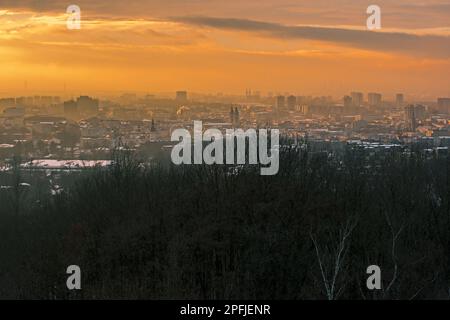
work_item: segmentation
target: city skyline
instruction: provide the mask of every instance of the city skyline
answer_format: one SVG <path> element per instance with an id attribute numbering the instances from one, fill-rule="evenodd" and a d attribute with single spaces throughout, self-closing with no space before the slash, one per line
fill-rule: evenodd
<path id="1" fill-rule="evenodd" d="M 394 96 L 398 91 L 418 99 L 432 99 L 450 96 L 450 69 L 450 29 L 448 21 L 450 5 L 444 1 L 431 1 L 425 4 L 419 1 L 378 1 L 382 16 L 382 28 L 379 32 L 366 30 L 366 7 L 372 3 L 349 0 L 342 1 L 332 8 L 324 1 L 263 1 L 243 4 L 233 1 L 222 3 L 215 1 L 173 1 L 169 4 L 159 1 L 111 1 L 107 4 L 95 4 L 82 0 L 76 2 L 81 8 L 81 30 L 67 30 L 66 25 L 66 6 L 56 1 L 2 1 L 0 9 L 0 67 L 3 71 L 0 76 L 0 95 L 23 95 L 48 92 L 60 93 L 127 92 L 170 92 L 181 89 L 191 92 L 241 94 L 246 87 L 263 92 L 285 92 L 342 97 L 352 91 L 379 92 L 386 96 Z"/>

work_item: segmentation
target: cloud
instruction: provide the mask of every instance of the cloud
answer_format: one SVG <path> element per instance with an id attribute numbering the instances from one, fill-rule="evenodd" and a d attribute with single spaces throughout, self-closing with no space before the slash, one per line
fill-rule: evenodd
<path id="1" fill-rule="evenodd" d="M 320 41 L 350 46 L 356 48 L 367 50 L 387 52 L 399 52 L 415 56 L 442 58 L 446 59 L 450 58 L 450 36 L 442 35 L 422 35 L 398 32 L 376 32 L 365 30 L 361 30 L 327 27 L 305 26 L 291 26 L 275 23 L 264 22 L 252 20 L 228 18 L 220 18 L 200 16 L 190 16 L 188 17 L 179 17 L 173 18 L 173 20 L 185 24 L 224 30 L 246 32 L 253 33 L 263 37 L 268 37 L 287 40 L 292 39 L 302 39 Z"/>

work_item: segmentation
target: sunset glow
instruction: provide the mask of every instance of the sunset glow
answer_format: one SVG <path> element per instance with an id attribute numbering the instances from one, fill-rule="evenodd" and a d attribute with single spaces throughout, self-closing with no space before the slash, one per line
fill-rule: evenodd
<path id="1" fill-rule="evenodd" d="M 70 30 L 66 28 L 66 6 L 52 1 L 41 1 L 39 6 L 32 1 L 2 1 L 0 8 L 0 94 L 7 92 L 22 93 L 26 81 L 29 92 L 60 92 L 66 87 L 76 92 L 117 91 L 163 92 L 183 88 L 190 91 L 241 93 L 247 86 L 263 91 L 291 90 L 311 94 L 326 92 L 338 96 L 353 89 L 365 91 L 372 90 L 389 93 L 392 87 L 417 96 L 449 95 L 450 85 L 450 28 L 448 22 L 450 6 L 446 1 L 430 1 L 423 5 L 418 1 L 407 2 L 379 1 L 383 11 L 383 30 L 375 32 L 365 30 L 366 3 L 345 0 L 346 4 L 329 10 L 325 1 L 292 1 L 284 0 L 242 4 L 237 1 L 229 1 L 225 4 L 214 1 L 171 1 L 169 6 L 162 1 L 111 1 L 109 5 L 94 5 L 89 1 L 77 1 L 82 10 L 82 30 Z M 370 36 L 376 41 L 373 45 Z"/>

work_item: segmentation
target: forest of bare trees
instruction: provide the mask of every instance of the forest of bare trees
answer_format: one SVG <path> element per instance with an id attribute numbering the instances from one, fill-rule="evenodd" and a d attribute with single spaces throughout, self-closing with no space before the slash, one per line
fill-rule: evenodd
<path id="1" fill-rule="evenodd" d="M 78 177 L 61 193 L 53 195 L 43 191 L 44 182 L 37 181 L 28 188 L 22 186 L 20 168 L 15 168 L 7 179 L 12 188 L 0 191 L 0 298 L 87 299 L 114 298 L 166 299 L 450 299 L 450 160 L 446 157 L 425 158 L 420 152 L 407 153 L 394 151 L 370 157 L 362 150 L 349 148 L 339 154 L 311 152 L 301 148 L 284 148 L 280 155 L 280 172 L 275 176 L 261 176 L 257 167 L 250 165 L 234 171 L 227 166 L 176 166 L 160 164 L 143 165 L 130 154 L 117 155 L 114 165 L 107 169 L 98 169 Z M 82 291 L 68 291 L 66 287 L 66 267 L 73 264 L 80 265 L 82 272 Z M 381 268 L 382 289 L 370 291 L 366 286 L 368 265 L 377 265 Z"/>

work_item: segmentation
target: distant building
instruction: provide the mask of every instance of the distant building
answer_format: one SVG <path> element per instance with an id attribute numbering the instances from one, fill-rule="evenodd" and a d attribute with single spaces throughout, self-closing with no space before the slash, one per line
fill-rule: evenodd
<path id="1" fill-rule="evenodd" d="M 27 104 L 27 98 L 25 97 L 16 97 L 16 105 L 19 106 L 26 106 Z"/>
<path id="2" fill-rule="evenodd" d="M 251 89 L 246 89 L 246 100 L 252 102 L 250 101 L 256 102 L 254 101 L 259 101 L 261 97 L 261 95 L 260 91 L 254 91 L 253 93 Z"/>
<path id="3" fill-rule="evenodd" d="M 420 121 L 425 120 L 427 115 L 426 116 L 427 111 L 426 107 L 423 105 L 418 104 L 414 106 L 414 109 L 415 119 Z"/>
<path id="4" fill-rule="evenodd" d="M 343 100 L 344 104 L 344 109 L 348 110 L 349 109 L 353 106 L 352 99 L 352 97 L 350 96 L 344 96 Z"/>
<path id="5" fill-rule="evenodd" d="M 301 105 L 297 107 L 297 111 L 301 112 L 301 113 L 306 115 L 307 114 L 309 113 L 309 106 L 307 105 Z"/>
<path id="6" fill-rule="evenodd" d="M 233 125 L 234 119 L 234 111 L 233 107 L 230 108 L 229 117 L 230 123 L 232 123 Z"/>
<path id="7" fill-rule="evenodd" d="M 437 104 L 438 110 L 440 113 L 449 113 L 450 109 L 450 98 L 438 98 L 437 100 Z"/>
<path id="8" fill-rule="evenodd" d="M 40 101 L 41 106 L 45 106 L 47 107 L 52 105 L 53 103 L 53 97 L 51 96 L 41 96 Z"/>
<path id="9" fill-rule="evenodd" d="M 399 107 L 403 106 L 404 102 L 404 95 L 400 93 L 398 94 L 396 94 L 396 106 Z"/>
<path id="10" fill-rule="evenodd" d="M 369 106 L 376 107 L 380 106 L 382 101 L 382 95 L 378 93 L 369 93 L 368 96 L 368 100 Z"/>
<path id="11" fill-rule="evenodd" d="M 415 111 L 415 106 L 413 105 L 409 105 L 405 107 L 405 120 L 407 128 L 409 131 L 414 132 L 416 129 L 417 125 Z"/>
<path id="12" fill-rule="evenodd" d="M 84 117 L 88 117 L 93 116 L 98 114 L 99 108 L 99 100 L 91 98 L 87 96 L 80 96 L 76 101 L 72 100 L 66 101 L 63 103 L 64 113 L 66 117 L 71 118 L 80 117 L 78 116 Z"/>
<path id="13" fill-rule="evenodd" d="M 180 102 L 184 102 L 187 101 L 187 92 L 185 91 L 177 91 L 176 94 L 176 100 Z"/>
<path id="14" fill-rule="evenodd" d="M 8 108 L 3 111 L 3 116 L 6 117 L 24 117 L 25 113 L 25 108 L 23 107 L 10 107 L 12 108 Z"/>
<path id="15" fill-rule="evenodd" d="M 34 96 L 34 105 L 39 106 L 41 103 L 41 97 L 39 96 Z"/>
<path id="16" fill-rule="evenodd" d="M 276 106 L 277 110 L 281 110 L 285 108 L 285 96 L 284 96 L 281 95 L 276 97 Z"/>
<path id="17" fill-rule="evenodd" d="M 351 95 L 352 100 L 352 104 L 354 107 L 358 107 L 362 106 L 363 102 L 363 93 L 359 92 L 352 92 Z"/>
<path id="18" fill-rule="evenodd" d="M 30 106 L 34 105 L 34 98 L 31 96 L 30 96 L 26 98 L 26 105 Z"/>
<path id="19" fill-rule="evenodd" d="M 65 116 L 69 118 L 73 118 L 78 116 L 78 113 L 77 102 L 73 100 L 69 100 L 71 101 L 65 101 L 64 104 L 64 112 Z"/>
<path id="20" fill-rule="evenodd" d="M 230 112 L 230 122 L 232 123 L 233 127 L 238 127 L 240 124 L 240 117 L 239 112 L 236 106 L 233 110 L 233 107 L 231 107 Z"/>
<path id="21" fill-rule="evenodd" d="M 15 107 L 16 103 L 15 98 L 4 98 L 0 99 L 0 107 L 10 108 L 11 107 Z"/>
<path id="22" fill-rule="evenodd" d="M 78 113 L 84 116 L 92 116 L 97 114 L 99 109 L 99 100 L 97 99 L 93 99 L 87 96 L 80 96 L 77 100 L 77 105 Z"/>
<path id="23" fill-rule="evenodd" d="M 287 98 L 287 105 L 289 110 L 291 111 L 295 110 L 295 107 L 297 103 L 297 98 L 295 96 L 291 95 Z"/>

